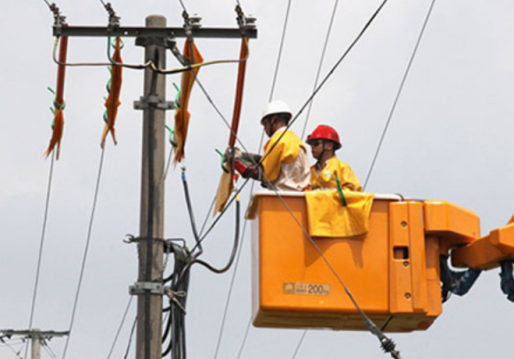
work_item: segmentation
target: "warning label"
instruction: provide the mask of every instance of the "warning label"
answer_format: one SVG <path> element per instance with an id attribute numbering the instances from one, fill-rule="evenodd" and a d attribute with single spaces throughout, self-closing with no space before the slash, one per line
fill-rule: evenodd
<path id="1" fill-rule="evenodd" d="M 326 284 L 304 283 L 284 282 L 283 286 L 283 290 L 284 294 L 307 295 L 317 295 L 328 296 L 330 293 L 330 285 Z"/>

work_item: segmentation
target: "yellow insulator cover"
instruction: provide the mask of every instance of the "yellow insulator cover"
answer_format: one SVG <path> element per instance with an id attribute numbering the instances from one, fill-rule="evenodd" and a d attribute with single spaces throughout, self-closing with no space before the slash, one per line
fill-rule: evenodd
<path id="1" fill-rule="evenodd" d="M 374 195 L 370 193 L 366 193 L 349 191 L 344 191 L 344 195 L 346 202 L 346 207 L 342 202 L 341 194 L 336 190 L 320 190 L 318 191 L 307 191 L 305 195 L 307 209 L 308 225 L 309 235 L 317 237 L 353 237 L 363 235 L 367 233 L 369 228 L 369 217 Z"/>

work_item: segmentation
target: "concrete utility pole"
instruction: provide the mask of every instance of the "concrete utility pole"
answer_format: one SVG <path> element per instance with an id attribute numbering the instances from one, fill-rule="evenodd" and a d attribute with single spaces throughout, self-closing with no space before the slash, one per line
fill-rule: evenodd
<path id="1" fill-rule="evenodd" d="M 14 336 L 22 337 L 24 339 L 30 339 L 32 348 L 31 355 L 31 359 L 41 359 L 41 354 L 40 350 L 42 345 L 46 345 L 46 341 L 50 340 L 54 337 L 63 337 L 69 335 L 68 331 L 59 332 L 53 331 L 42 331 L 38 329 L 34 328 L 31 330 L 0 330 L 0 341 L 4 341 L 4 338 L 10 339 Z"/>
<path id="2" fill-rule="evenodd" d="M 162 180 L 165 166 L 165 111 L 156 106 L 165 102 L 165 88 L 164 75 L 158 74 L 150 69 L 145 69 L 144 96 L 141 100 L 139 107 L 144 110 L 143 119 L 142 181 L 141 194 L 139 261 L 139 283 L 154 284 L 158 287 L 138 294 L 136 359 L 156 359 L 161 358 L 162 348 L 162 296 L 157 289 L 162 286 L 163 248 L 164 180 Z M 145 62 L 151 60 L 160 68 L 165 68 L 166 64 L 165 49 L 155 38 L 148 38 L 143 41 L 137 42 L 145 47 Z M 150 28 L 166 28 L 166 17 L 153 15 L 146 18 L 146 26 Z"/>
<path id="3" fill-rule="evenodd" d="M 31 359 L 40 359 L 41 339 L 39 335 L 37 335 L 39 331 L 39 329 L 33 329 L 33 332 L 36 334 L 32 336 L 32 352 L 31 350 L 32 355 Z"/>
<path id="4" fill-rule="evenodd" d="M 147 67 L 145 72 L 144 95 L 135 104 L 135 108 L 143 111 L 143 137 L 140 235 L 137 239 L 139 250 L 139 264 L 138 281 L 130 289 L 130 294 L 138 296 L 136 353 L 136 359 L 160 359 L 162 354 L 162 297 L 166 291 L 163 285 L 163 251 L 164 247 L 163 232 L 164 198 L 165 142 L 165 111 L 174 108 L 174 102 L 165 102 L 165 75 Z M 166 49 L 170 49 L 182 62 L 186 61 L 176 47 L 175 39 L 180 37 L 203 38 L 226 38 L 239 39 L 243 37 L 250 39 L 258 37 L 253 18 L 243 18 L 242 10 L 237 6 L 239 28 L 202 28 L 199 17 L 188 18 L 187 12 L 183 14 L 186 24 L 182 27 L 166 28 L 166 17 L 158 15 L 149 16 L 146 20 L 146 27 L 120 27 L 120 20 L 108 2 L 106 9 L 109 14 L 109 23 L 107 27 L 68 26 L 64 23 L 64 18 L 56 7 L 52 9 L 55 20 L 53 31 L 55 36 L 80 37 L 136 37 L 136 45 L 145 47 L 145 63 L 151 60 L 156 67 L 161 70 L 166 68 Z"/>

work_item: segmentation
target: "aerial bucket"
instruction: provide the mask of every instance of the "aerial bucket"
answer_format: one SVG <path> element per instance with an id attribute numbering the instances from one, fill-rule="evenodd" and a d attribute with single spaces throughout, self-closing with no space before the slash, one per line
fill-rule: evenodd
<path id="1" fill-rule="evenodd" d="M 337 330 L 368 330 L 360 314 L 336 276 L 310 241 L 307 232 L 337 274 L 349 289 L 364 312 L 385 332 L 408 332 L 427 329 L 442 312 L 442 304 L 439 255 L 451 248 L 473 242 L 480 235 L 479 218 L 469 210 L 443 201 L 428 201 L 406 200 L 397 195 L 375 195 L 370 211 L 368 232 L 360 236 L 348 237 L 311 237 L 305 193 L 291 192 L 280 192 L 280 199 L 274 192 L 261 192 L 254 194 L 246 216 L 254 220 L 252 225 L 253 299 L 253 324 L 257 327 L 292 328 L 327 328 Z"/>

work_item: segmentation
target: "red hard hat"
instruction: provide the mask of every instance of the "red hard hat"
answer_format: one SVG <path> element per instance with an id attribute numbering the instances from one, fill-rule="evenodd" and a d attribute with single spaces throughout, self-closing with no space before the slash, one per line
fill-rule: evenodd
<path id="1" fill-rule="evenodd" d="M 338 134 L 335 129 L 329 126 L 325 125 L 319 125 L 307 138 L 307 143 L 311 145 L 313 141 L 318 140 L 331 140 L 334 144 L 334 149 L 336 150 L 342 147 Z"/>

